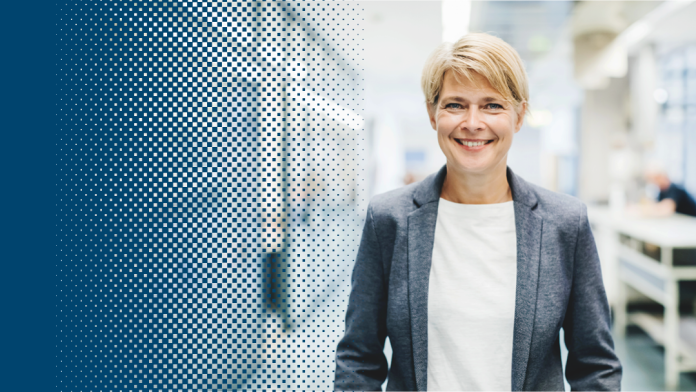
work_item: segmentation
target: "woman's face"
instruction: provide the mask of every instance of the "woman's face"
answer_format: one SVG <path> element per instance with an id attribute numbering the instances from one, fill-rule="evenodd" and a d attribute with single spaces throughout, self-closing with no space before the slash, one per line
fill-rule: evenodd
<path id="1" fill-rule="evenodd" d="M 446 157 L 448 169 L 460 172 L 483 174 L 493 172 L 496 168 L 505 167 L 508 150 L 510 149 L 514 134 L 519 131 L 523 121 L 525 104 L 516 109 L 512 103 L 504 100 L 485 78 L 478 74 L 474 73 L 471 81 L 461 75 L 458 82 L 450 70 L 445 75 L 442 89 L 438 101 L 435 105 L 428 105 L 428 111 L 432 128 L 437 131 L 439 145 Z"/>

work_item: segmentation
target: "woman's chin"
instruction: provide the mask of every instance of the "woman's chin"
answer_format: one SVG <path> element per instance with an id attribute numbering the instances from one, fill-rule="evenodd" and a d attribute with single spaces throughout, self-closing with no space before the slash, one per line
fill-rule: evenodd
<path id="1" fill-rule="evenodd" d="M 466 173 L 470 173 L 475 174 L 484 173 L 490 170 L 492 165 L 488 162 L 474 161 L 467 161 L 463 162 L 461 161 L 451 162 L 454 164 L 448 164 L 448 166 L 456 171 Z"/>

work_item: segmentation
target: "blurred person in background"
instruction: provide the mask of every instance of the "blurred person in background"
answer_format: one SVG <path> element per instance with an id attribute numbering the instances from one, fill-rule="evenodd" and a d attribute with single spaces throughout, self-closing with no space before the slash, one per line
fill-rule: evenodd
<path id="1" fill-rule="evenodd" d="M 518 53 L 505 42 L 488 34 L 468 34 L 454 43 L 439 45 L 424 67 L 422 83 L 428 115 L 447 163 L 442 169 L 423 180 L 374 197 L 369 204 L 353 275 L 344 336 L 336 350 L 335 390 L 379 390 L 388 375 L 387 390 L 564 390 L 559 331 L 564 328 L 568 356 L 565 375 L 573 390 L 619 390 L 622 366 L 615 354 L 610 330 L 609 311 L 596 248 L 587 218 L 586 207 L 579 200 L 532 185 L 507 168 L 507 156 L 515 134 L 521 129 L 529 98 L 527 76 Z M 383 352 L 386 336 L 390 341 L 393 352 L 390 369 Z"/>
<path id="2" fill-rule="evenodd" d="M 656 203 L 651 203 L 643 204 L 637 207 L 639 212 L 643 215 L 650 216 L 667 216 L 678 213 L 696 217 L 696 203 L 691 195 L 688 194 L 685 189 L 671 182 L 663 166 L 658 162 L 651 162 L 645 171 L 645 180 L 650 184 L 659 188 L 659 192 Z"/>
<path id="3" fill-rule="evenodd" d="M 671 181 L 663 165 L 660 161 L 652 161 L 647 164 L 644 173 L 644 177 L 648 185 L 655 188 L 653 192 L 649 192 L 657 195 L 657 201 L 645 199 L 641 204 L 628 206 L 628 211 L 629 215 L 648 217 L 667 217 L 678 213 L 694 217 L 696 217 L 696 203 L 691 195 L 684 189 Z M 677 248 L 673 250 L 673 264 L 678 265 L 692 265 L 696 264 L 696 249 L 681 249 Z M 660 249 L 657 245 L 645 242 L 644 247 L 645 252 L 658 260 L 660 253 Z"/>

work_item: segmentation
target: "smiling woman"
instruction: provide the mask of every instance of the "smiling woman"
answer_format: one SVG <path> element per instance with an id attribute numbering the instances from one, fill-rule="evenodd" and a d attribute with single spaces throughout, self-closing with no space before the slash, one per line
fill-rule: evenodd
<path id="1" fill-rule="evenodd" d="M 450 173 L 445 180 L 441 197 L 447 200 L 465 204 L 488 204 L 512 200 L 505 176 L 507 157 L 514 134 L 521 128 L 529 97 L 527 79 L 521 60 L 514 49 L 498 38 L 485 34 L 468 34 L 455 44 L 444 43 L 434 51 L 425 66 L 421 81 L 431 125 L 438 133 L 438 142 L 447 159 L 447 167 Z M 478 186 L 482 181 L 493 184 L 487 186 Z M 485 191 L 478 194 L 471 193 L 476 190 Z"/>
<path id="2" fill-rule="evenodd" d="M 516 134 L 521 128 L 529 99 L 526 74 L 518 54 L 504 41 L 486 34 L 468 34 L 453 44 L 444 44 L 435 51 L 424 68 L 422 83 L 429 120 L 448 163 L 438 172 L 420 182 L 377 196 L 370 202 L 352 279 L 352 289 L 346 315 L 345 336 L 337 346 L 335 384 L 336 390 L 379 390 L 388 374 L 387 390 L 564 390 L 559 334 L 562 327 L 569 353 L 565 375 L 573 390 L 619 390 L 622 368 L 615 354 L 609 328 L 609 310 L 601 276 L 600 266 L 585 207 L 579 200 L 531 185 L 507 168 L 507 155 Z M 382 351 L 387 336 L 393 351 L 390 369 Z"/>

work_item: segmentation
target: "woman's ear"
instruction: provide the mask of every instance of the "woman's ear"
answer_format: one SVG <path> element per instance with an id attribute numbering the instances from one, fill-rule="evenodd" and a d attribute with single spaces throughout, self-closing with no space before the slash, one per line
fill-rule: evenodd
<path id="1" fill-rule="evenodd" d="M 515 125 L 515 133 L 518 132 L 523 124 L 527 108 L 527 104 L 528 103 L 524 102 L 520 104 L 519 109 L 518 111 L 517 109 L 517 121 Z"/>
<path id="2" fill-rule="evenodd" d="M 426 102 L 426 107 L 431 125 L 433 129 L 433 130 L 437 130 L 437 126 L 436 117 L 435 118 L 437 108 L 436 107 L 436 103 L 431 104 L 431 103 Z"/>

